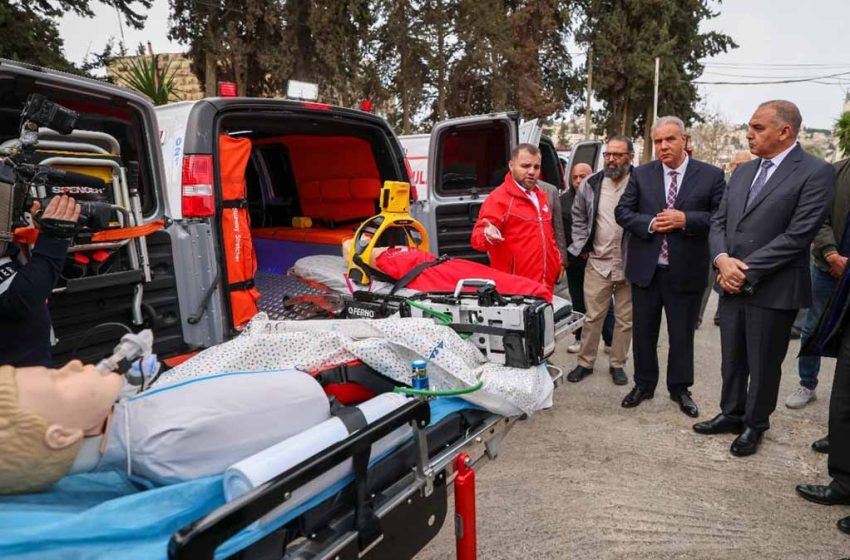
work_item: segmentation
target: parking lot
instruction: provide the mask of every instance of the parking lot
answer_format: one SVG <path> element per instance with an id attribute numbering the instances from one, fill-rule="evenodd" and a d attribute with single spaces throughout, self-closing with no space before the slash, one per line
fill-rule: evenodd
<path id="1" fill-rule="evenodd" d="M 715 559 L 719 558 L 774 559 L 833 559 L 850 556 L 850 539 L 835 528 L 835 520 L 850 514 L 850 507 L 813 505 L 796 496 L 793 486 L 802 482 L 827 483 L 826 456 L 814 453 L 808 445 L 825 434 L 834 360 L 824 360 L 817 400 L 803 410 L 791 411 L 781 403 L 797 384 L 796 358 L 800 343 L 793 340 L 784 365 L 779 407 L 757 455 L 737 459 L 728 452 L 733 435 L 699 436 L 690 429 L 694 421 L 682 414 L 661 385 L 654 398 L 629 411 L 618 404 L 631 387 L 614 386 L 607 371 L 607 356 L 601 352 L 594 375 L 578 384 L 565 383 L 556 392 L 556 407 L 520 423 L 507 438 L 500 457 L 480 470 L 477 477 L 477 514 L 479 559 L 554 558 L 597 559 Z M 701 410 L 700 420 L 717 414 L 720 389 L 720 330 L 709 321 L 718 300 L 713 296 L 707 311 L 708 320 L 696 334 L 696 382 L 692 393 Z M 416 558 L 423 560 L 454 557 L 454 533 L 451 510 L 439 536 Z M 576 364 L 560 342 L 554 362 L 568 370 Z M 662 335 L 661 351 L 666 354 L 666 337 Z M 663 371 L 667 356 L 660 356 Z"/>

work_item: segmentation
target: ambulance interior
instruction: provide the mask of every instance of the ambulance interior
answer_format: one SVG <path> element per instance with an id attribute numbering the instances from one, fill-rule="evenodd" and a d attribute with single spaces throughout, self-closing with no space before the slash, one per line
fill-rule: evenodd
<path id="1" fill-rule="evenodd" d="M 342 246 L 343 241 L 352 238 L 363 221 L 379 213 L 379 194 L 384 181 L 408 181 L 401 150 L 386 130 L 370 123 L 339 117 L 285 115 L 287 119 L 259 118 L 244 114 L 223 119 L 219 131 L 217 157 L 223 198 L 228 199 L 228 188 L 239 189 L 239 178 L 244 177 L 245 193 L 235 192 L 231 197 L 247 199 L 243 227 L 249 223 L 250 238 L 242 249 L 242 265 L 234 264 L 233 240 L 228 239 L 228 202 L 224 199 L 221 231 L 229 285 L 254 277 L 259 310 L 267 312 L 273 318 L 298 318 L 282 307 L 284 297 L 317 293 L 329 288 L 341 292 L 347 291 Z M 251 317 L 239 309 L 240 303 L 233 300 L 235 292 L 230 290 L 234 326 Z M 295 276 L 287 274 L 298 261 L 309 264 L 305 273 Z M 256 263 L 245 262 L 244 255 L 251 253 L 253 247 Z M 256 264 L 256 275 L 250 269 Z"/>

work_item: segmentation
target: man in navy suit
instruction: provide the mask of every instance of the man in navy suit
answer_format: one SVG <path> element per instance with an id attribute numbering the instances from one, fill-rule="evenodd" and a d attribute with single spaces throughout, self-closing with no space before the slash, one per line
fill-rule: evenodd
<path id="1" fill-rule="evenodd" d="M 776 100 L 762 103 L 750 119 L 747 136 L 750 150 L 758 158 L 739 166 L 734 172 L 711 225 L 710 246 L 713 262 L 718 271 L 718 284 L 722 291 L 719 303 L 723 382 L 720 403 L 721 413 L 711 420 L 694 424 L 693 429 L 700 434 L 741 433 L 731 444 L 731 453 L 737 457 L 755 453 L 777 402 L 782 363 L 787 352 L 792 326 L 798 310 L 811 305 L 811 283 L 809 271 L 809 247 L 825 218 L 833 193 L 835 174 L 832 166 L 804 151 L 796 141 L 802 120 L 799 109 L 790 101 Z"/>
<path id="2" fill-rule="evenodd" d="M 705 272 L 709 265 L 708 239 L 711 215 L 719 205 L 725 185 L 723 170 L 689 157 L 685 149 L 686 141 L 683 121 L 673 116 L 658 118 L 651 131 L 658 159 L 636 168 L 616 210 L 616 220 L 629 234 L 626 250 L 625 276 L 632 285 L 634 364 L 634 387 L 622 402 L 622 407 L 631 408 L 653 397 L 659 376 L 657 349 L 662 309 L 667 319 L 669 346 L 667 369 L 667 386 L 670 396 L 687 416 L 696 417 L 700 412 L 689 391 L 694 379 L 694 333 L 707 280 Z"/>

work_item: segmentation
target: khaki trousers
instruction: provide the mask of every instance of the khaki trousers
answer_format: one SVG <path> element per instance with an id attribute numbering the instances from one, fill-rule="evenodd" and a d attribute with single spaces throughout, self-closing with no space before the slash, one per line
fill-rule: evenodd
<path id="1" fill-rule="evenodd" d="M 615 320 L 610 357 L 610 367 L 625 367 L 631 341 L 632 325 L 632 310 L 631 287 L 625 280 L 616 282 L 599 274 L 592 265 L 588 264 L 585 271 L 584 290 L 586 317 L 582 332 L 581 349 L 578 358 L 578 365 L 593 369 L 597 354 L 603 324 L 613 295 Z"/>

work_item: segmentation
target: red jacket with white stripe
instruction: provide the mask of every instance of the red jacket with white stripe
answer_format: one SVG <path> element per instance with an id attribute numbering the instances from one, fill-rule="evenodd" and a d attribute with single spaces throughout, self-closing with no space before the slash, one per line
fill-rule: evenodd
<path id="1" fill-rule="evenodd" d="M 535 185 L 534 189 L 539 203 L 539 212 L 530 198 L 508 172 L 502 184 L 488 195 L 482 206 L 472 234 L 471 243 L 474 249 L 488 252 L 491 266 L 498 270 L 522 276 L 541 283 L 552 291 L 561 272 L 562 262 L 555 238 L 551 216 L 551 207 L 545 193 Z M 500 230 L 503 242 L 489 243 L 484 236 L 485 218 Z"/>

